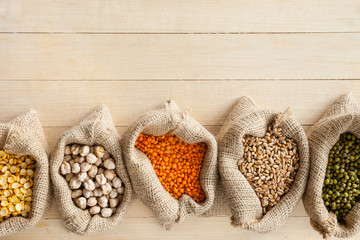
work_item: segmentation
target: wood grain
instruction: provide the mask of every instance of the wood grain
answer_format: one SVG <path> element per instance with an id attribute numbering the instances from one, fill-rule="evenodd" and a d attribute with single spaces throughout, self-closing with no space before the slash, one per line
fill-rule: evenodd
<path id="1" fill-rule="evenodd" d="M 0 34 L 0 79 L 9 80 L 29 79 L 34 80 L 152 80 L 237 79 L 360 79 L 360 62 L 358 56 L 360 52 L 360 33 L 318 34 L 312 34 L 174 34 L 72 34 L 68 35 L 56 34 Z"/>
<path id="2" fill-rule="evenodd" d="M 337 0 L 179 0 L 168 1 L 162 0 L 90 0 L 64 0 L 60 1 L 42 0 L 0 0 L 0 7 L 0 122 L 8 121 L 30 107 L 38 111 L 51 151 L 62 133 L 86 116 L 99 104 L 104 103 L 109 107 L 120 136 L 129 124 L 142 114 L 171 98 L 182 108 L 191 108 L 191 115 L 207 128 L 212 134 L 216 135 L 237 99 L 244 95 L 249 96 L 262 107 L 281 111 L 289 107 L 306 131 L 316 122 L 327 108 L 341 95 L 351 90 L 360 103 L 360 2 Z M 276 231 L 266 234 L 259 234 L 231 227 L 228 215 L 206 218 L 192 218 L 174 227 L 172 231 L 163 230 L 152 212 L 136 197 L 121 223 L 107 232 L 85 237 L 90 240 L 99 239 L 228 239 L 286 240 L 323 239 L 311 227 L 302 202 L 297 206 L 286 224 Z M 56 203 L 35 227 L 2 239 L 11 240 L 28 238 L 41 240 L 84 239 L 66 231 Z M 357 235 L 350 240 L 360 239 Z"/>
<path id="3" fill-rule="evenodd" d="M 282 111 L 289 107 L 298 121 L 304 125 L 310 125 L 316 122 L 328 107 L 340 96 L 351 90 L 360 101 L 360 81 L 290 81 L 158 81 L 43 81 L 1 81 L 2 86 L 7 86 L 0 96 L 7 104 L 0 104 L 0 121 L 7 121 L 30 107 L 36 109 L 44 126 L 70 126 L 74 125 L 88 114 L 97 106 L 102 103 L 106 104 L 109 108 L 116 126 L 127 126 L 146 111 L 153 109 L 168 99 L 172 99 L 182 108 L 190 108 L 192 116 L 204 125 L 222 125 L 237 99 L 244 95 L 251 98 L 262 107 Z"/>
<path id="4" fill-rule="evenodd" d="M 0 4 L 0 32 L 56 32 L 65 33 L 100 32 L 104 33 L 113 32 L 155 33 L 202 32 L 323 32 L 360 32 L 360 2 L 356 1 L 328 0 L 304 0 L 300 1 L 292 0 L 208 0 L 175 0 L 170 2 L 163 0 L 149 0 L 145 1 L 137 0 L 128 1 L 124 0 L 115 1 L 107 0 L 79 0 L 75 1 L 67 0 L 62 1 L 40 0 L 29 1 L 25 0 L 2 0 Z"/>
<path id="5" fill-rule="evenodd" d="M 232 227 L 229 222 L 228 217 L 192 218 L 185 222 L 174 227 L 172 231 L 167 231 L 162 228 L 154 218 L 126 218 L 116 226 L 105 233 L 100 233 L 86 238 L 95 239 L 126 239 L 153 239 L 215 239 L 213 240 L 223 239 L 225 235 L 227 239 L 255 239 L 259 240 L 278 239 L 282 240 L 291 239 L 295 240 L 312 239 L 322 240 L 321 236 L 311 228 L 308 217 L 292 217 L 279 229 L 267 234 L 260 234 Z M 5 239 L 11 240 L 28 238 L 30 236 L 36 236 L 36 240 L 61 239 L 70 239 L 68 240 L 84 239 L 84 237 L 80 237 L 65 231 L 61 219 L 45 219 L 36 226 L 12 236 L 9 236 Z M 352 238 L 347 238 L 350 240 L 358 239 L 358 235 Z"/>

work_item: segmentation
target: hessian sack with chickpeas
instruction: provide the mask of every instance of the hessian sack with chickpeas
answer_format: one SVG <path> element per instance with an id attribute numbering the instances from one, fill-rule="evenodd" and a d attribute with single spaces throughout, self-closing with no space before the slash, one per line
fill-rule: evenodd
<path id="1" fill-rule="evenodd" d="M 51 203 L 49 165 L 47 151 L 47 144 L 43 130 L 37 113 L 33 110 L 29 110 L 7 123 L 0 123 L 0 149 L 9 154 L 15 154 L 19 156 L 28 155 L 33 157 L 35 161 L 34 184 L 32 187 L 32 196 L 30 216 L 26 218 L 21 216 L 11 217 L 5 220 L 0 223 L 0 237 L 5 236 L 12 233 L 16 233 L 20 231 L 31 227 L 37 224 L 44 214 L 49 211 Z"/>
<path id="2" fill-rule="evenodd" d="M 126 171 L 122 158 L 120 144 L 120 138 L 115 127 L 109 111 L 104 105 L 102 105 L 77 125 L 68 130 L 61 136 L 51 157 L 51 176 L 56 199 L 61 213 L 65 221 L 65 225 L 67 229 L 79 235 L 87 235 L 106 230 L 118 223 L 124 215 L 131 200 L 132 194 L 131 184 Z M 64 150 L 66 145 L 74 143 L 91 146 L 96 145 L 101 145 L 110 153 L 115 161 L 116 169 L 116 173 L 125 185 L 125 191 L 122 199 L 117 208 L 116 212 L 110 218 L 105 218 L 99 215 L 92 216 L 87 210 L 83 210 L 76 206 L 72 199 L 71 190 L 65 179 L 60 173 L 60 167 L 64 159 Z"/>
<path id="3" fill-rule="evenodd" d="M 357 137 L 360 137 L 360 110 L 352 94 L 348 93 L 337 100 L 324 114 L 321 118 L 309 131 L 308 136 L 310 148 L 311 165 L 309 179 L 306 191 L 303 198 L 305 209 L 310 217 L 310 221 L 313 228 L 322 234 L 324 238 L 333 236 L 342 238 L 346 237 L 350 237 L 356 234 L 360 229 L 360 204 L 356 203 L 343 219 L 343 222 L 338 222 L 336 215 L 328 211 L 322 198 L 322 194 L 330 150 L 336 143 L 342 133 L 349 132 L 353 134 Z"/>
<path id="4" fill-rule="evenodd" d="M 157 109 L 147 112 L 136 121 L 132 123 L 123 136 L 121 140 L 122 148 L 127 169 L 135 192 L 143 202 L 147 206 L 154 212 L 166 229 L 170 229 L 174 224 L 182 221 L 191 216 L 197 215 L 198 216 L 209 210 L 213 205 L 217 178 L 217 144 L 215 138 L 200 124 L 189 115 L 188 111 L 182 112 L 171 99 Z M 171 196 L 162 185 L 155 172 L 151 162 L 145 154 L 135 147 L 135 143 L 140 133 L 156 136 L 161 136 L 168 133 L 174 134 L 178 138 L 187 143 L 197 143 L 204 142 L 207 146 L 207 150 L 201 167 L 199 179 L 202 188 L 205 194 L 205 201 L 197 203 L 193 198 L 186 194 L 182 195 L 179 200 Z"/>
<path id="5" fill-rule="evenodd" d="M 261 232 L 268 232 L 281 226 L 287 219 L 300 200 L 304 192 L 308 175 L 309 167 L 309 152 L 307 139 L 304 131 L 302 127 L 288 111 L 281 113 L 269 110 L 261 110 L 253 101 L 246 97 L 241 97 L 232 110 L 218 136 L 219 146 L 218 156 L 220 176 L 231 211 L 231 224 L 234 226 L 239 226 L 252 231 Z M 244 147 L 242 141 L 245 135 L 250 135 L 258 137 L 263 137 L 267 131 L 269 124 L 282 129 L 283 136 L 293 139 L 296 142 L 299 156 L 299 167 L 295 176 L 295 179 L 289 191 L 281 197 L 277 204 L 264 214 L 260 200 L 245 176 L 239 171 L 238 162 L 244 155 Z"/>

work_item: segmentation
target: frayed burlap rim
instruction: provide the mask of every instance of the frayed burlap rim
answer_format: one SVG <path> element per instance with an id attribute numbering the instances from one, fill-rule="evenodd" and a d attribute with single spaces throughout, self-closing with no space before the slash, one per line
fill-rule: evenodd
<path id="1" fill-rule="evenodd" d="M 65 227 L 70 231 L 79 235 L 87 235 L 106 230 L 116 225 L 123 217 L 130 203 L 132 196 L 132 190 L 130 180 L 128 176 L 122 156 L 120 142 L 120 138 L 115 127 L 109 111 L 105 105 L 101 105 L 92 113 L 78 124 L 67 131 L 61 136 L 51 157 L 51 175 L 55 194 L 61 214 L 65 220 Z M 64 157 L 64 149 L 67 144 L 74 144 L 72 143 L 82 144 L 91 146 L 96 144 L 101 145 L 112 155 L 116 165 L 116 172 L 125 186 L 125 192 L 123 198 L 116 211 L 110 218 L 104 218 L 99 215 L 92 216 L 87 210 L 82 210 L 75 205 L 71 197 L 71 191 L 64 177 L 59 173 L 59 169 Z"/>
<path id="2" fill-rule="evenodd" d="M 335 237 L 339 237 L 343 238 L 352 236 L 359 232 L 360 228 L 360 204 L 356 203 L 349 213 L 345 216 L 344 221 L 338 222 L 336 216 L 332 213 L 328 211 L 322 198 L 322 190 L 325 177 L 329 153 L 334 144 L 338 141 L 340 134 L 350 132 L 360 138 L 360 110 L 353 95 L 349 93 L 339 98 L 325 113 L 321 118 L 308 132 L 308 137 L 310 146 L 311 166 L 309 179 L 306 191 L 303 198 L 305 209 L 311 219 L 311 224 L 315 230 L 322 234 L 324 238 Z"/>
<path id="3" fill-rule="evenodd" d="M 46 140 L 37 112 L 31 109 L 30 110 L 20 115 L 8 123 L 0 123 L 0 149 L 4 149 L 7 153 L 19 155 L 32 155 L 36 161 L 34 176 L 34 182 L 32 198 L 32 203 L 30 217 L 25 218 L 21 216 L 12 217 L 0 223 L 0 236 L 5 236 L 31 227 L 37 224 L 43 216 L 44 214 L 48 212 L 51 206 L 50 183 L 48 153 L 47 155 L 48 148 Z"/>
<path id="4" fill-rule="evenodd" d="M 145 205 L 151 209 L 159 219 L 164 228 L 169 230 L 176 223 L 182 222 L 189 217 L 194 215 L 198 216 L 210 209 L 213 204 L 217 178 L 217 144 L 215 138 L 199 123 L 190 116 L 188 111 L 182 112 L 175 103 L 174 101 L 170 100 L 157 109 L 146 113 L 133 123 L 129 127 L 121 139 L 125 162 L 132 182 L 133 189 Z M 188 143 L 206 142 L 208 149 L 200 173 L 200 183 L 206 195 L 206 200 L 200 204 L 195 202 L 191 197 L 185 194 L 178 200 L 172 197 L 163 187 L 158 179 L 148 157 L 134 146 L 137 138 L 140 133 L 148 134 L 158 136 L 168 133 L 174 134 L 179 138 Z"/>
<path id="5" fill-rule="evenodd" d="M 300 200 L 305 189 L 309 170 L 309 153 L 308 144 L 305 132 L 301 126 L 292 115 L 289 109 L 281 113 L 269 110 L 262 110 L 250 99 L 246 97 L 240 98 L 228 117 L 218 136 L 219 144 L 219 171 L 221 176 L 221 180 L 231 209 L 231 224 L 234 226 L 239 226 L 249 230 L 260 232 L 268 232 L 277 228 L 284 224 L 293 210 Z M 260 201 L 252 187 L 243 174 L 238 169 L 237 162 L 243 155 L 243 150 L 242 139 L 245 135 L 264 136 L 270 123 L 272 123 L 282 128 L 284 136 L 291 138 L 297 143 L 300 159 L 300 165 L 294 182 L 290 190 L 270 211 L 263 215 Z"/>

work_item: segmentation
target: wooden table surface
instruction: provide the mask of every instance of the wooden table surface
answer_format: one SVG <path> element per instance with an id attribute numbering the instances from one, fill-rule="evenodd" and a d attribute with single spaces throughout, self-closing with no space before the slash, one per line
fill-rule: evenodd
<path id="1" fill-rule="evenodd" d="M 342 94 L 352 91 L 360 103 L 360 1 L 354 0 L 197 0 L 90 0 L 63 0 L 59 1 L 43 0 L 0 0 L 0 121 L 7 121 L 30 107 L 38 111 L 49 143 L 52 148 L 60 135 L 88 114 L 99 104 L 105 103 L 109 108 L 120 134 L 140 115 L 170 98 L 184 108 L 190 106 L 192 115 L 212 133 L 217 134 L 236 99 L 244 95 L 251 97 L 262 107 L 283 110 L 289 106 L 298 120 L 306 130 L 317 121 L 323 112 Z M 136 198 L 121 223 L 109 231 L 91 236 L 85 239 L 205 239 L 322 239 L 310 226 L 309 219 L 300 202 L 284 226 L 268 234 L 260 234 L 230 227 L 229 216 L 193 218 L 174 227 L 172 231 L 163 230 L 152 212 Z M 52 209 L 34 228 L 3 238 L 7 240 L 22 239 L 84 239 L 66 231 L 55 202 Z"/>

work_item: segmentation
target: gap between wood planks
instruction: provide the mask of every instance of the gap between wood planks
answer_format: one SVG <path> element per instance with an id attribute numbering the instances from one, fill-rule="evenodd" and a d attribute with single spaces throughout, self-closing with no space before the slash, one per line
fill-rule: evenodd
<path id="1" fill-rule="evenodd" d="M 56 79 L 39 79 L 35 80 L 31 79 L 17 79 L 13 80 L 5 79 L 0 79 L 0 82 L 10 81 L 15 82 L 47 82 L 45 81 L 52 82 L 70 82 L 74 81 L 93 82 L 122 82 L 151 81 L 158 82 L 156 81 L 166 82 L 164 81 L 173 82 L 195 82 L 204 81 L 213 82 L 232 81 L 236 82 L 247 81 L 350 81 L 360 81 L 360 78 L 328 79 L 310 79 L 312 78 L 306 79 L 244 79 L 209 79 L 203 78 L 205 79 L 160 79 L 162 80 L 156 79 L 149 79 L 143 80 L 145 79 L 111 79 L 60 79 L 62 80 Z"/>
<path id="2" fill-rule="evenodd" d="M 356 34 L 360 33 L 359 31 L 347 32 L 340 31 L 336 32 L 300 32 L 302 31 L 296 32 L 45 32 L 41 31 L 37 32 L 32 31 L 26 32 L 18 32 L 2 31 L 0 34 L 76 34 L 85 35 L 98 34 L 102 34 L 106 35 L 107 34 L 130 35 L 141 35 L 145 34 L 162 35 L 196 35 L 207 34 L 212 35 L 210 34 L 221 35 L 244 35 L 249 34 L 251 35 L 256 34 L 265 35 L 270 34 L 274 35 L 279 34 Z"/>

